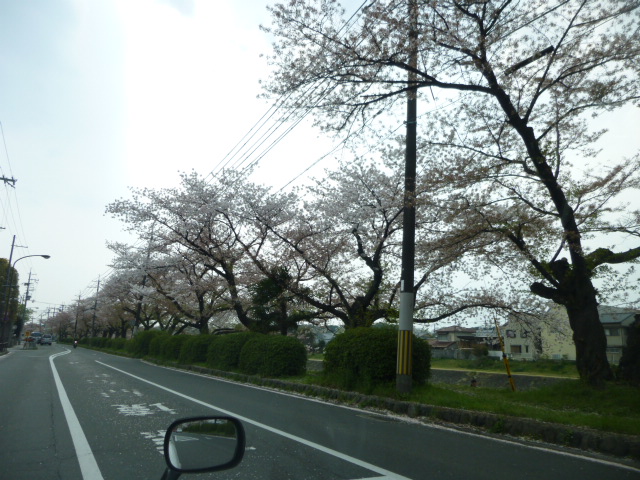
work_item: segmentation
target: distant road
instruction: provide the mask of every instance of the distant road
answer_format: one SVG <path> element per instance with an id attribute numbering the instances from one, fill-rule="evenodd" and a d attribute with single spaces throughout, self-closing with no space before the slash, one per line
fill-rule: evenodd
<path id="1" fill-rule="evenodd" d="M 240 418 L 247 431 L 247 451 L 243 463 L 232 471 L 192 476 L 194 480 L 202 478 L 344 480 L 367 479 L 457 479 L 492 480 L 505 478 L 559 480 L 640 479 L 640 470 L 615 459 L 591 456 L 565 450 L 552 450 L 541 444 L 508 441 L 420 423 L 407 419 L 338 406 L 304 398 L 147 364 L 143 362 L 83 349 L 55 345 L 32 351 L 14 350 L 0 359 L 0 479 L 22 480 L 135 479 L 159 479 L 164 469 L 161 447 L 165 428 L 176 418 L 201 415 L 228 414 Z"/>

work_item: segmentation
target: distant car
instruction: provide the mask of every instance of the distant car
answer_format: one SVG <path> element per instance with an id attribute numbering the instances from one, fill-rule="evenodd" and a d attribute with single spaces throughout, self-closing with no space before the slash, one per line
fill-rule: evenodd
<path id="1" fill-rule="evenodd" d="M 48 334 L 44 334 L 39 340 L 39 343 L 42 345 L 49 344 L 47 345 L 52 345 L 52 335 Z"/>
<path id="2" fill-rule="evenodd" d="M 34 341 L 38 344 L 40 344 L 42 333 L 40 332 L 33 332 L 30 337 L 32 340 L 30 341 Z"/>

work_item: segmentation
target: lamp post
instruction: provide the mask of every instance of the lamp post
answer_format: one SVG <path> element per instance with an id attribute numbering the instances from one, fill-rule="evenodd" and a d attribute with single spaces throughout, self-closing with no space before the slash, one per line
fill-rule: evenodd
<path id="1" fill-rule="evenodd" d="M 13 273 L 15 266 L 21 259 L 32 257 L 41 257 L 45 259 L 49 259 L 51 255 L 36 254 L 32 255 L 27 255 L 17 259 L 11 263 L 11 256 L 8 265 L 8 271 L 5 277 L 6 282 L 5 284 L 4 299 L 2 305 L 2 314 L 0 317 L 2 320 L 2 325 L 0 329 L 0 346 L 3 350 L 8 342 L 5 330 L 7 327 L 9 310 L 8 305 L 11 288 L 12 290 Z M 13 245 L 12 247 L 12 254 L 13 252 Z"/>

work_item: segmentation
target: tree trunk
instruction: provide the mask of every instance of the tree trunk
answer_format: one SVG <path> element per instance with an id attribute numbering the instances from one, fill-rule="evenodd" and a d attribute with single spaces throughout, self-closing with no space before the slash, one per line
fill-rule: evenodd
<path id="1" fill-rule="evenodd" d="M 584 292 L 579 292 L 574 300 L 565 306 L 573 333 L 573 338 L 576 349 L 576 365 L 581 379 L 590 385 L 599 388 L 604 387 L 604 382 L 613 378 L 612 372 L 606 355 L 607 339 L 599 317 L 595 295 L 590 295 Z"/>

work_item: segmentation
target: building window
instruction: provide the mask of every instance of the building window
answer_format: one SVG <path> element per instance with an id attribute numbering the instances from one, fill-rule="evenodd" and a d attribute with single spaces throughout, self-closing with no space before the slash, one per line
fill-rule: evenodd
<path id="1" fill-rule="evenodd" d="M 511 353 L 514 354 L 521 354 L 522 352 L 522 346 L 520 345 L 511 345 Z"/>
<path id="2" fill-rule="evenodd" d="M 513 330 L 507 330 L 506 332 L 506 336 L 509 338 L 516 338 L 516 332 Z"/>
<path id="3" fill-rule="evenodd" d="M 526 331 L 522 331 L 520 335 L 521 335 L 521 338 L 527 338 L 528 336 L 528 332 Z"/>
<path id="4" fill-rule="evenodd" d="M 606 336 L 620 336 L 620 329 L 618 328 L 606 328 L 605 331 Z"/>

